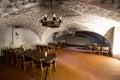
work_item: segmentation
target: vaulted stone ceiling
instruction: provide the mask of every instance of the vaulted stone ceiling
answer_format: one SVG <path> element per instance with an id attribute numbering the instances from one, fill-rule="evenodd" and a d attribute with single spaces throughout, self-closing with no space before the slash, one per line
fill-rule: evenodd
<path id="1" fill-rule="evenodd" d="M 97 19 L 98 17 L 96 16 L 100 16 L 103 20 L 107 18 L 107 19 L 114 20 L 118 22 L 120 22 L 120 17 L 119 10 L 120 12 L 118 1 L 119 3 L 119 0 L 115 0 L 115 3 L 111 3 L 112 0 L 53 0 L 53 10 L 58 16 L 62 15 L 64 20 L 64 22 L 62 26 L 64 29 L 64 26 L 83 26 L 82 30 L 83 29 L 87 30 L 95 28 L 95 24 L 93 23 L 100 23 L 98 22 L 92 21 L 92 19 Z M 40 18 L 45 14 L 49 14 L 51 13 L 50 4 L 50 0 L 0 0 L 0 24 L 4 24 L 8 26 L 20 26 L 24 28 L 28 28 L 32 30 L 41 37 L 43 33 L 49 29 L 47 28 L 43 28 L 39 22 Z M 119 24 L 115 22 L 114 25 L 106 25 L 108 26 L 107 29 L 103 28 L 103 30 L 107 31 L 110 27 L 114 26 L 118 26 Z M 54 32 L 60 29 L 52 29 L 48 31 Z M 98 25 L 98 30 L 96 28 L 96 32 L 100 29 Z M 101 25 L 101 26 L 105 27 L 102 25 Z M 89 29 L 87 28 L 88 26 L 89 28 Z M 95 16 L 94 18 L 92 17 Z M 71 24 L 74 23 L 76 24 Z M 106 33 L 101 33 L 104 34 Z M 94 28 L 91 28 L 92 27 Z"/>
<path id="2" fill-rule="evenodd" d="M 27 11 L 24 9 L 27 9 L 37 5 L 40 4 L 42 5 L 42 7 L 50 9 L 50 0 L 0 0 L 0 17 L 3 17 L 7 15 L 11 14 L 15 12 L 20 13 L 18 12 Z M 74 7 L 72 6 L 73 9 L 76 10 L 79 3 L 80 6 L 79 2 L 86 3 L 87 3 L 86 5 L 88 4 L 100 7 L 108 10 L 113 11 L 113 13 L 115 12 L 119 13 L 120 11 L 120 0 L 53 0 L 53 7 L 61 7 L 62 9 L 61 5 L 65 5 L 66 2 L 71 2 Z M 69 13 L 66 14 L 75 15 L 73 14 L 78 13 L 83 10 L 79 10 L 81 11 L 75 11 L 71 13 L 67 14 Z M 76 6 L 77 1 L 78 3 Z M 71 7 L 71 4 L 70 5 Z M 82 4 L 81 5 L 82 7 Z"/>
<path id="3" fill-rule="evenodd" d="M 4 13 L 11 13 L 15 11 L 22 10 L 20 9 L 28 8 L 37 4 L 45 4 L 49 5 L 50 1 L 51 0 L 0 0 L 0 14 L 2 15 Z M 81 2 L 97 6 L 102 7 L 102 8 L 117 12 L 120 12 L 120 0 L 52 0 L 54 1 L 54 5 L 60 5 L 66 1 L 67 2 Z"/>

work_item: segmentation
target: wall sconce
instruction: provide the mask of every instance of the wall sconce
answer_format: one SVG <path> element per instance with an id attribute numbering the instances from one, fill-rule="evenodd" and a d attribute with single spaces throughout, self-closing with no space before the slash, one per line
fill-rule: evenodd
<path id="1" fill-rule="evenodd" d="M 18 39 L 19 34 L 17 33 L 19 32 L 15 32 L 16 39 Z"/>

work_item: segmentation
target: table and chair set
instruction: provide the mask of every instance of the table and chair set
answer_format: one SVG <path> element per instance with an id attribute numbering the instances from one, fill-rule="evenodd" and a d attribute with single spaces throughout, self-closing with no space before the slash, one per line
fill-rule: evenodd
<path id="1" fill-rule="evenodd" d="M 4 52 L 5 61 L 11 64 L 16 66 L 16 67 L 24 72 L 31 72 L 34 78 L 36 75 L 39 75 L 40 80 L 47 80 L 47 78 L 48 74 L 49 74 L 56 71 L 56 62 L 57 54 L 54 52 L 52 52 L 48 53 L 47 51 L 47 55 L 45 54 L 46 52 L 39 52 L 35 50 L 32 50 L 28 49 L 30 50 L 25 50 L 21 48 L 17 49 L 18 48 L 14 49 L 10 48 L 11 49 L 5 49 Z"/>

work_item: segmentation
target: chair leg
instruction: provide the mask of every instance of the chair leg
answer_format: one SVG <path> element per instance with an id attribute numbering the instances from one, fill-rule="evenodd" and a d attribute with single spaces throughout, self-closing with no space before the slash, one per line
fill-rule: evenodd
<path id="1" fill-rule="evenodd" d="M 16 63 L 16 67 L 18 67 L 18 60 Z"/>
<path id="2" fill-rule="evenodd" d="M 40 75 L 41 80 L 45 79 L 44 78 L 44 71 L 45 70 L 41 69 L 41 77 Z"/>
<path id="3" fill-rule="evenodd" d="M 49 74 L 56 71 L 56 64 L 54 60 L 49 66 Z"/>
<path id="4" fill-rule="evenodd" d="M 56 63 L 57 62 L 53 61 L 53 65 L 54 73 L 56 70 Z"/>
<path id="5" fill-rule="evenodd" d="M 23 70 L 25 73 L 26 69 L 26 64 L 24 62 L 23 67 L 24 65 Z"/>
<path id="6" fill-rule="evenodd" d="M 40 80 L 44 80 L 46 78 L 44 77 L 44 70 L 43 69 L 34 69 L 34 71 L 33 71 L 33 76 L 35 78 L 35 77 L 38 77 Z M 36 76 L 37 75 L 37 76 Z"/>
<path id="7" fill-rule="evenodd" d="M 21 64 L 23 63 L 19 62 L 18 67 L 18 69 L 21 69 Z"/>

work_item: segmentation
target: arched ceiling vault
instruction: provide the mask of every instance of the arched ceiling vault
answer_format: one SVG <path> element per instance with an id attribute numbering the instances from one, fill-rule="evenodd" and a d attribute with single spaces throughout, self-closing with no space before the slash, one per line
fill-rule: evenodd
<path id="1" fill-rule="evenodd" d="M 69 22 L 75 22 L 76 25 L 76 23 L 80 24 L 76 26 L 82 27 L 84 27 L 80 25 L 83 25 L 93 31 L 103 35 L 112 27 L 115 26 L 119 26 L 120 24 L 120 16 L 119 12 L 115 11 L 112 11 L 112 9 L 108 10 L 108 8 L 104 8 L 101 6 L 100 5 L 100 2 L 99 0 L 74 0 L 76 1 L 70 0 L 54 0 L 53 9 L 53 10 L 55 14 L 56 12 L 57 16 L 62 16 L 64 21 L 63 22 L 63 23 L 59 29 L 61 30 L 65 27 L 67 27 L 66 25 L 68 24 L 69 26 Z M 50 7 L 49 0 L 40 0 L 39 3 L 35 3 L 35 5 L 25 7 L 23 6 L 20 10 L 8 13 L 8 14 L 3 12 L 0 10 L 0 14 L 1 12 L 0 19 L 0 24 L 5 24 L 9 26 L 21 26 L 21 27 L 30 29 L 36 33 L 40 38 L 43 37 L 43 33 L 49 29 L 50 31 L 54 31 L 54 29 L 50 28 L 42 27 L 40 22 L 39 21 L 44 14 L 50 14 L 51 12 Z M 0 9 L 4 9 L 3 10 L 5 9 L 1 6 L 2 7 Z M 101 28 L 104 31 L 100 31 Z M 99 4 L 97 7 L 96 4 Z M 1 1 L 0 4 L 2 4 Z M 105 4 L 101 4 L 102 5 L 104 5 Z M 8 9 L 7 7 L 6 9 Z M 41 5 L 38 5 L 39 4 Z"/>

